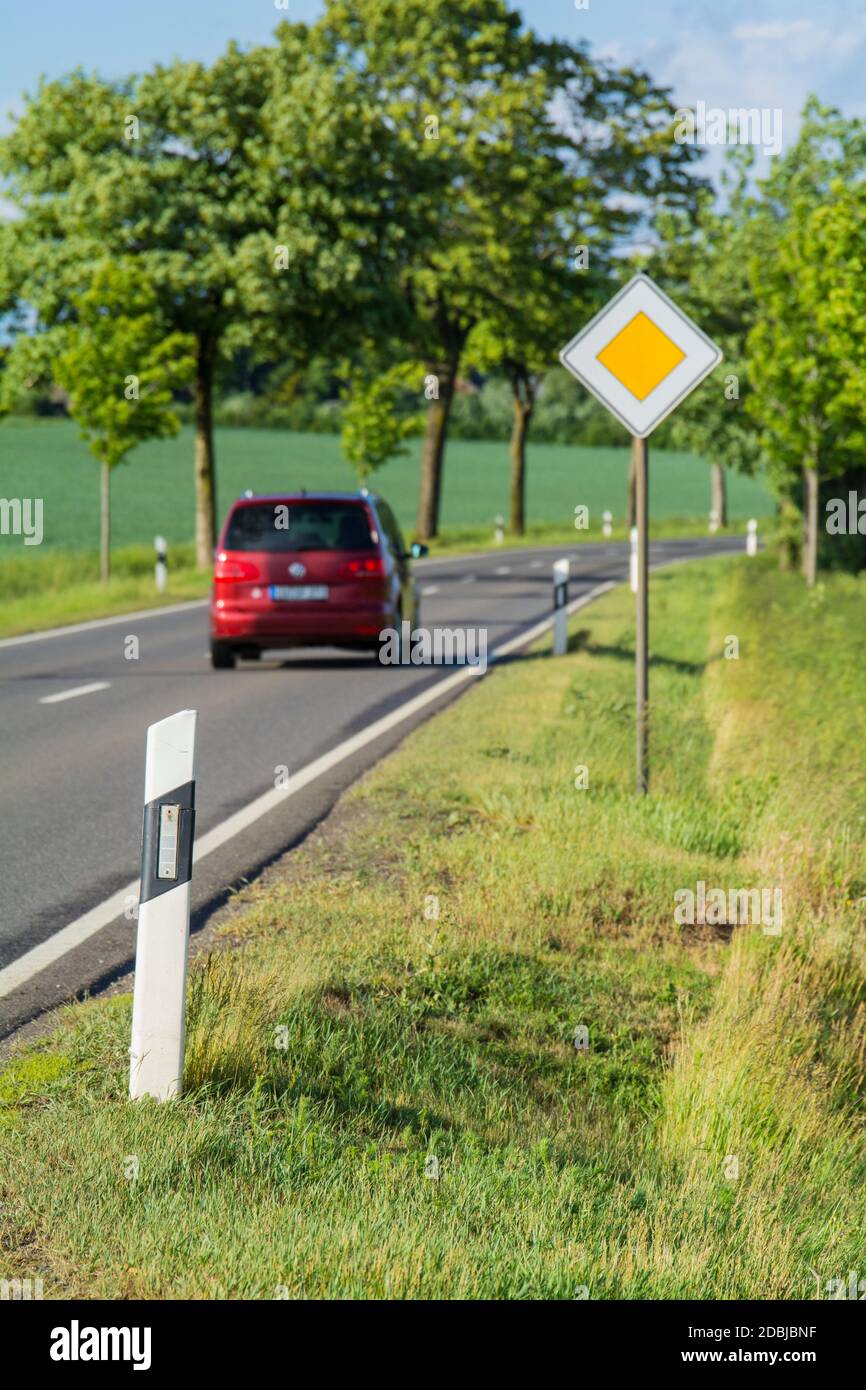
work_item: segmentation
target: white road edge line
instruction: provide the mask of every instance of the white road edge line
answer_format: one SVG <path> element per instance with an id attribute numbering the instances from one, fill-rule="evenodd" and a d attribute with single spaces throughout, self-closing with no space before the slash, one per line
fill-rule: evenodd
<path id="1" fill-rule="evenodd" d="M 40 698 L 39 704 L 53 704 L 105 689 L 110 688 L 110 682 L 102 681 L 88 684 Z"/>
<path id="2" fill-rule="evenodd" d="M 430 585 L 421 589 L 422 596 L 426 596 L 435 594 L 439 592 L 439 585 Z"/>
<path id="3" fill-rule="evenodd" d="M 402 723 L 449 691 L 485 673 L 479 667 L 462 667 L 451 675 L 403 704 L 317 759 L 287 780 L 284 786 L 268 791 L 197 840 L 194 853 L 194 864 L 212 853 L 296 793 L 388 731 Z M 127 908 L 138 901 L 139 883 L 136 879 L 56 933 L 46 941 L 28 951 L 0 971 L 0 999 L 7 996 L 122 915 Z M 551 627 L 554 618 L 550 615 L 495 649 L 488 659 L 491 665 L 539 638 Z M 616 581 L 606 581 L 568 604 L 570 615 L 616 586 Z"/>
<path id="4" fill-rule="evenodd" d="M 163 615 L 187 611 L 209 605 L 209 599 L 205 598 L 176 604 L 168 604 L 157 608 L 140 610 L 36 632 L 14 637 L 0 639 L 0 649 L 17 645 L 94 630 L 111 625 L 147 619 Z"/>

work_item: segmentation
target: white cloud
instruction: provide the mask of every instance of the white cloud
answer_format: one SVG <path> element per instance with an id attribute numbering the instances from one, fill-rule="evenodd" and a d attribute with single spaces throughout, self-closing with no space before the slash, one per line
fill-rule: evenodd
<path id="1" fill-rule="evenodd" d="M 866 24 L 862 18 L 823 13 L 820 23 L 810 19 L 771 22 L 741 23 L 727 28 L 709 19 L 682 27 L 673 46 L 656 40 L 647 64 L 660 81 L 672 88 L 677 105 L 694 108 L 698 101 L 724 109 L 756 108 L 782 111 L 783 149 L 796 140 L 804 101 L 813 91 L 821 99 L 839 106 L 848 116 L 866 112 L 866 93 L 861 76 L 866 62 Z M 719 160 L 718 151 L 709 150 L 708 172 L 716 173 Z M 758 172 L 764 172 L 765 158 L 759 157 Z"/>
<path id="2" fill-rule="evenodd" d="M 813 20 L 803 19 L 798 20 L 770 22 L 759 24 L 742 24 L 735 26 L 732 32 L 734 38 L 746 40 L 776 40 L 788 38 L 792 35 L 810 31 L 814 28 Z"/>

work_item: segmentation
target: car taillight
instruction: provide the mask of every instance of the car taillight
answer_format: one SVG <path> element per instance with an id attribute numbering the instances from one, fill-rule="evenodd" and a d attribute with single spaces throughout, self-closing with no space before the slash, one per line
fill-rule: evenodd
<path id="1" fill-rule="evenodd" d="M 232 581 L 255 580 L 260 577 L 258 567 L 251 562 L 229 559 L 223 555 L 218 555 L 215 563 L 214 576 L 215 580 Z"/>
<path id="2" fill-rule="evenodd" d="M 381 556 L 349 560 L 341 567 L 340 576 L 346 578 L 369 577 L 384 577 L 385 569 Z"/>

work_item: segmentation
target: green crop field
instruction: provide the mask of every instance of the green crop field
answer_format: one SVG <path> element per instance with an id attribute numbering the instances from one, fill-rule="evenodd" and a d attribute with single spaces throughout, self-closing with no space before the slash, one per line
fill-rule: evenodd
<path id="1" fill-rule="evenodd" d="M 99 542 L 99 470 L 72 422 L 11 419 L 0 425 L 0 496 L 44 499 L 44 547 L 95 550 Z M 260 492 L 298 487 L 336 489 L 356 487 L 354 476 L 342 457 L 337 436 L 250 429 L 218 429 L 217 444 L 220 518 L 231 500 L 248 487 Z M 187 427 L 175 439 L 146 444 L 116 471 L 113 483 L 113 546 L 120 547 L 149 541 L 158 532 L 174 543 L 190 540 L 193 533 L 193 436 Z M 566 523 L 576 504 L 587 504 L 594 530 L 605 507 L 621 518 L 625 510 L 628 449 L 530 444 L 528 455 L 528 521 Z M 455 440 L 447 448 L 442 523 L 447 528 L 491 523 L 496 514 L 508 512 L 509 458 L 505 443 Z M 688 454 L 660 452 L 651 458 L 651 510 L 654 520 L 706 516 L 710 503 L 708 465 Z M 412 440 L 410 455 L 390 463 L 375 475 L 375 485 L 388 498 L 407 530 L 414 524 L 420 440 Z M 731 521 L 770 514 L 773 504 L 768 492 L 756 481 L 733 474 L 728 481 Z M 21 549 L 20 537 L 0 536 L 0 552 Z"/>

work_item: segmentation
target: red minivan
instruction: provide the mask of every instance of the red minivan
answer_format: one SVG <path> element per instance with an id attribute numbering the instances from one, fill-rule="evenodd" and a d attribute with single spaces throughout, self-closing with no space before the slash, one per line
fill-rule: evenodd
<path id="1" fill-rule="evenodd" d="M 307 493 L 259 496 L 248 494 L 233 503 L 223 524 L 216 551 L 210 615 L 212 666 L 230 670 L 238 657 L 257 659 L 265 649 L 320 645 L 378 651 L 381 630 L 400 627 L 403 620 L 418 624 L 417 600 L 408 561 L 427 552 L 417 543 L 408 551 L 393 512 L 383 499 L 362 489 L 360 493 Z"/>

